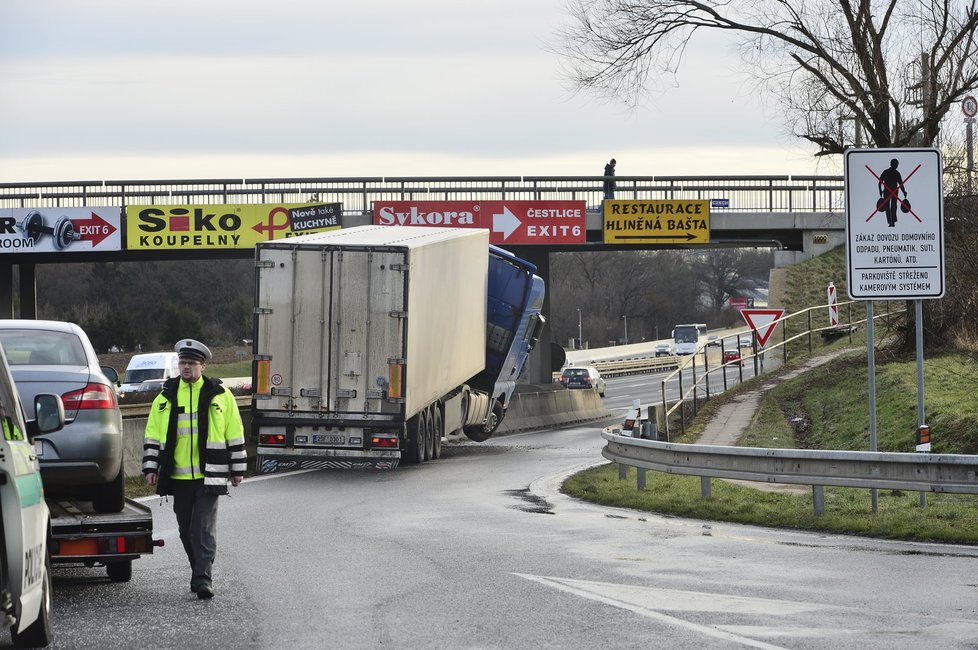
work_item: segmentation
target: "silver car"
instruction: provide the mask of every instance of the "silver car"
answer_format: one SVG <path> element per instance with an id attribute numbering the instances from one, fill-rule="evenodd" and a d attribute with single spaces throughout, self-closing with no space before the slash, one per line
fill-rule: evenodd
<path id="1" fill-rule="evenodd" d="M 93 509 L 99 512 L 118 512 L 124 508 L 125 488 L 123 465 L 123 424 L 114 386 L 119 374 L 110 367 L 100 367 L 96 354 L 85 332 L 77 324 L 55 321 L 33 320 L 0 320 L 0 336 L 22 403 L 33 404 L 38 393 L 53 393 L 61 396 L 65 410 L 65 427 L 59 431 L 33 437 L 33 443 L 38 455 L 46 495 L 92 501 Z"/>
<path id="2" fill-rule="evenodd" d="M 594 367 L 589 366 L 587 367 L 570 367 L 564 369 L 558 383 L 569 389 L 582 388 L 593 389 L 597 391 L 600 397 L 605 397 L 606 383 L 599 373 Z"/>

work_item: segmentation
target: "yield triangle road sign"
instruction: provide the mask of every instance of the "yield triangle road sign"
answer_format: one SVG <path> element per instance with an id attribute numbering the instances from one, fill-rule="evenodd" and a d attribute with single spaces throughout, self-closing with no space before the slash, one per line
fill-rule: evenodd
<path id="1" fill-rule="evenodd" d="M 763 347 L 784 314 L 784 309 L 746 309 L 740 311 L 743 317 L 750 328 L 755 331 L 759 347 Z"/>

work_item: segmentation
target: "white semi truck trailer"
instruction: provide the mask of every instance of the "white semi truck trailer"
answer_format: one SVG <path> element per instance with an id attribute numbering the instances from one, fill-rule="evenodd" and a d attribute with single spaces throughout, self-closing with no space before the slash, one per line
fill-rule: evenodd
<path id="1" fill-rule="evenodd" d="M 387 226 L 364 226 L 259 243 L 256 249 L 252 430 L 257 439 L 257 470 L 262 473 L 319 468 L 395 468 L 400 462 L 417 463 L 440 457 L 442 435 L 460 431 L 478 442 L 490 437 L 503 418 L 518 379 L 542 328 L 543 282 L 533 265 L 489 244 L 489 231 L 478 229 Z"/>

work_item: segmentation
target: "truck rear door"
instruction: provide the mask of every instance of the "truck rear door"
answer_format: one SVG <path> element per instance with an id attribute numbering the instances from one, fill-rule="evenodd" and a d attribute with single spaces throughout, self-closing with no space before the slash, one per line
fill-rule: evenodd
<path id="1" fill-rule="evenodd" d="M 267 361 L 266 368 L 258 374 L 256 393 L 261 393 L 261 373 L 267 373 L 269 399 L 256 399 L 256 408 L 268 411 L 291 411 L 342 414 L 373 414 L 381 412 L 391 383 L 391 365 L 403 358 L 405 298 L 404 294 L 403 251 L 317 247 L 259 249 L 256 306 L 256 346 L 258 357 Z"/>

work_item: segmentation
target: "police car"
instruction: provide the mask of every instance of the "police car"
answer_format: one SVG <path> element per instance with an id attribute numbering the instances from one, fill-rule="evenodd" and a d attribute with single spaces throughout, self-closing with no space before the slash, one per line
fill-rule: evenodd
<path id="1" fill-rule="evenodd" d="M 50 394 L 38 395 L 33 406 L 37 418 L 28 425 L 4 354 L 0 347 L 0 424 L 2 431 L 0 438 L 0 614 L 4 627 L 10 628 L 13 645 L 17 647 L 45 647 L 52 641 L 52 601 L 48 536 L 50 521 L 49 509 L 46 503 L 36 453 L 26 434 L 48 433 L 60 429 L 64 423 L 64 408 L 60 397 Z"/>

